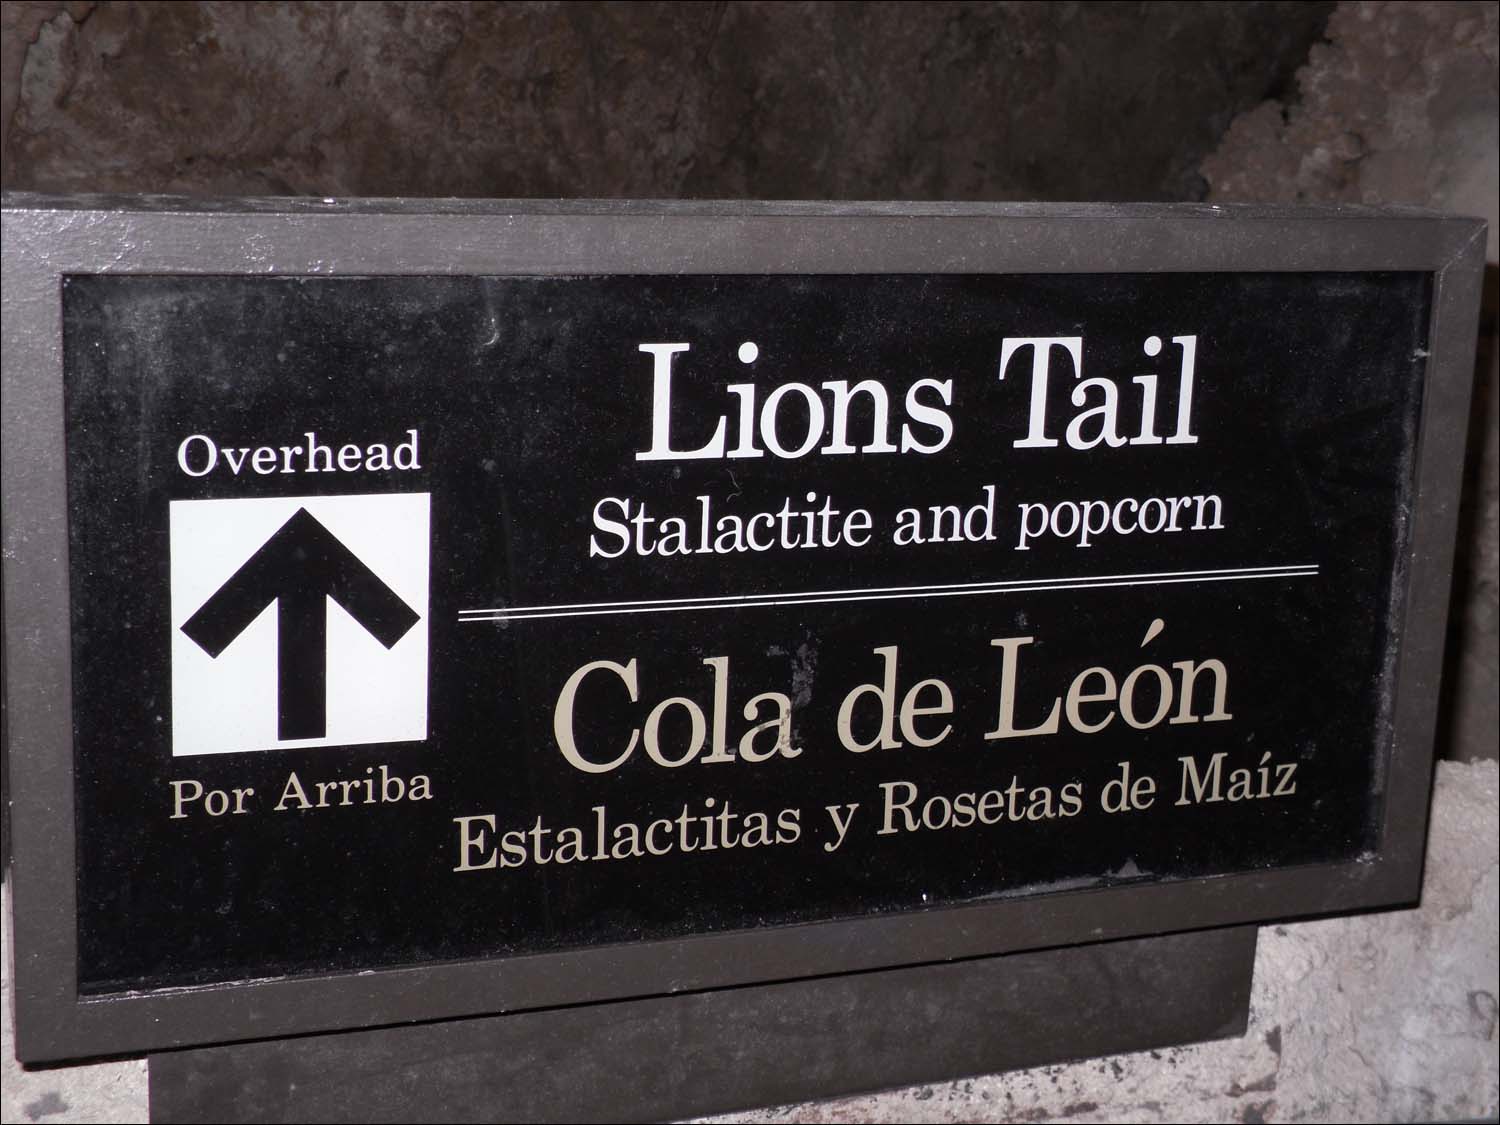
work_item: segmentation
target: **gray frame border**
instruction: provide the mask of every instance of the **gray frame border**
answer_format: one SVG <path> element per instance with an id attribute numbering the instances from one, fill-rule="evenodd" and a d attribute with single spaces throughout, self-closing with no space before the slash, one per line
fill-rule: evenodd
<path id="1" fill-rule="evenodd" d="M 4 198 L 3 323 L 3 587 L 11 800 L 11 954 L 18 1057 L 31 1062 L 506 1012 L 743 985 L 1410 902 L 1419 895 L 1432 767 L 1431 756 L 1484 257 L 1484 222 L 1404 209 L 1120 205 L 251 200 L 13 196 Z M 1426 385 L 1416 456 L 1410 547 L 1394 609 L 1401 621 L 1379 848 L 1352 861 L 1221 876 L 1176 883 L 1069 892 L 905 913 L 495 959 L 80 998 L 76 991 L 76 924 L 68 546 L 61 361 L 60 278 L 70 272 L 287 275 L 377 274 L 1174 272 L 1420 270 L 1434 275 Z"/>

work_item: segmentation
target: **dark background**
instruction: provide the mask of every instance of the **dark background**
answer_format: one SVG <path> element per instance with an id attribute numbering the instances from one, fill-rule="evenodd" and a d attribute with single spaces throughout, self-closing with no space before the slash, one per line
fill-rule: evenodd
<path id="1" fill-rule="evenodd" d="M 226 279 L 73 277 L 64 289 L 77 765 L 81 986 L 93 992 L 519 951 L 871 913 L 1134 879 L 1157 880 L 1352 857 L 1366 849 L 1380 793 L 1372 768 L 1385 747 L 1391 574 L 1401 541 L 1427 316 L 1423 275 L 1247 275 L 999 277 Z M 169 500 L 383 490 L 432 492 L 430 736 L 425 743 L 171 758 L 169 725 L 155 723 L 169 672 L 167 509 Z M 649 438 L 650 364 L 637 343 L 690 340 L 676 367 L 677 445 L 697 446 L 729 403 L 724 382 L 879 378 L 894 394 L 922 376 L 954 379 L 953 443 L 941 453 L 657 463 L 634 460 Z M 571 670 L 592 659 L 640 660 L 641 706 L 593 682 L 580 707 L 580 738 L 612 744 L 668 693 L 709 701 L 705 656 L 731 657 L 730 738 L 745 700 L 763 689 L 793 694 L 796 759 L 661 769 L 640 752 L 612 774 L 586 776 L 562 761 L 552 738 L 552 703 Z M 994 368 L 1004 335 L 1084 335 L 1084 375 L 1114 377 L 1134 404 L 1133 373 L 1160 372 L 1159 432 L 1176 416 L 1176 347 L 1147 361 L 1140 343 L 1150 333 L 1199 335 L 1193 445 L 1020 451 L 1030 391 L 1024 356 L 1002 383 Z M 455 816 L 494 813 L 501 827 L 591 825 L 591 805 L 606 804 L 612 822 L 670 816 L 711 796 L 741 811 L 803 809 L 797 845 L 458 874 Z M 635 496 L 665 515 L 710 492 L 722 510 L 773 510 L 811 490 L 875 512 L 875 538 L 866 549 L 590 561 L 590 512 L 600 495 Z M 1022 654 L 1019 720 L 1033 726 L 1082 668 L 1217 657 L 1229 666 L 1231 722 L 1182 726 L 987 742 L 998 700 L 995 637 L 1035 635 Z M 1303 563 L 1319 564 L 1318 578 L 490 624 L 459 624 L 461 608 Z M 187 477 L 176 465 L 177 444 L 191 432 L 249 446 L 306 432 L 383 437 L 420 429 L 423 472 L 341 477 Z M 1018 501 L 1208 494 L 1223 497 L 1226 529 L 1011 549 Z M 925 794 L 1005 788 L 1015 776 L 1025 788 L 1084 781 L 1086 812 L 1072 819 L 873 837 L 879 781 L 912 780 Z M 938 747 L 848 753 L 835 740 L 839 701 L 881 670 L 872 648 L 901 646 L 901 689 L 934 674 L 954 688 L 954 733 Z M 1299 765 L 1295 798 L 1175 808 L 1180 753 L 1256 767 L 1262 752 Z M 434 779 L 431 803 L 271 812 L 289 770 L 308 780 L 356 776 L 377 764 Z M 883 542 L 898 507 L 976 501 L 983 483 L 998 485 L 997 542 L 897 549 Z M 168 780 L 256 787 L 259 813 L 168 821 Z M 1096 796 L 1124 759 L 1159 781 L 1155 808 L 1123 817 L 1099 814 Z M 824 804 L 864 805 L 843 849 L 823 855 Z M 1055 374 L 1050 403 L 1056 419 L 1070 418 L 1071 377 Z M 753 373 L 733 358 L 745 338 L 761 345 Z M 1143 653 L 1140 636 L 1158 615 L 1167 628 Z"/>

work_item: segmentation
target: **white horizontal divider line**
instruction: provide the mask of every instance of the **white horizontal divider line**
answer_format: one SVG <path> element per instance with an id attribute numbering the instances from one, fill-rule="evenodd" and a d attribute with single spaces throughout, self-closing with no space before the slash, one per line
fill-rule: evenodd
<path id="1" fill-rule="evenodd" d="M 1035 580 L 1012 580 L 965 583 L 699 597 L 488 608 L 459 611 L 459 622 L 486 622 L 721 609 L 752 608 L 831 603 L 982 595 L 1074 589 L 1124 587 L 1316 576 L 1318 564 L 1289 565 L 1069 577 Z"/>

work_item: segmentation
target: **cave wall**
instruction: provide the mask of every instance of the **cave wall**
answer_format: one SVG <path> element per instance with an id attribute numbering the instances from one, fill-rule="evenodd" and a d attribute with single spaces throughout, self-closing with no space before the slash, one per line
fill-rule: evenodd
<path id="1" fill-rule="evenodd" d="M 5 6 L 4 187 L 21 190 L 435 196 L 1044 199 L 1180 199 L 1202 195 L 1197 166 L 1236 114 L 1285 89 L 1327 20 L 1330 4 L 734 3 L 603 4 L 383 3 L 26 3 Z"/>

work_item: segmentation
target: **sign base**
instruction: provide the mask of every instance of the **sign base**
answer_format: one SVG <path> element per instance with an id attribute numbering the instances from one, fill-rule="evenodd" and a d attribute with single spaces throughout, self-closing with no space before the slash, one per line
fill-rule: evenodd
<path id="1" fill-rule="evenodd" d="M 1247 1024 L 1257 929 L 1246 926 L 811 979 L 496 1016 L 161 1053 L 149 1057 L 152 1122 L 513 1121 L 615 1121 L 660 1120 L 847 1094 L 1242 1034 Z"/>

